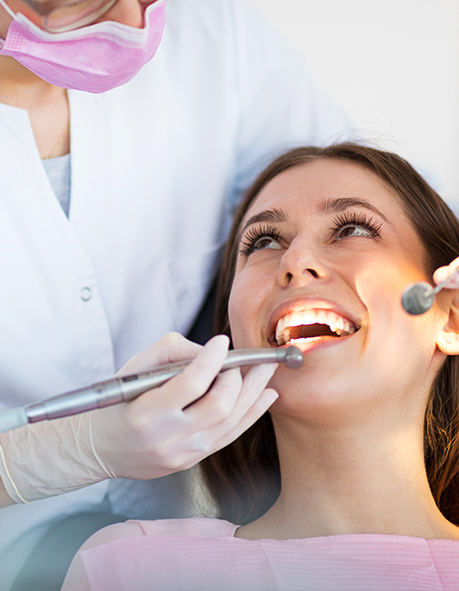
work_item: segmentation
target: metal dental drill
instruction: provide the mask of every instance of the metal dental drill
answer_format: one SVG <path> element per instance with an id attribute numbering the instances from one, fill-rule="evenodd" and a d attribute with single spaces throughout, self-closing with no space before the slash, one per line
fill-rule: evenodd
<path id="1" fill-rule="evenodd" d="M 192 360 L 192 359 L 160 366 L 148 371 L 137 374 L 112 378 L 108 380 L 96 383 L 90 386 L 58 395 L 40 402 L 28 404 L 23 407 L 16 408 L 0 413 L 0 433 L 30 423 L 64 417 L 133 400 L 141 394 L 153 388 L 159 387 L 182 371 Z M 265 363 L 283 363 L 288 369 L 296 369 L 302 366 L 303 360 L 303 355 L 300 349 L 294 346 L 286 348 L 270 349 L 243 349 L 229 351 L 227 358 L 223 363 L 221 371 L 244 366 L 250 366 Z"/>
<path id="2" fill-rule="evenodd" d="M 412 315 L 421 315 L 428 311 L 432 306 L 435 299 L 435 295 L 449 283 L 458 273 L 459 269 L 456 269 L 449 277 L 434 288 L 430 284 L 423 282 L 414 283 L 407 286 L 402 296 L 402 305 L 406 312 Z"/>

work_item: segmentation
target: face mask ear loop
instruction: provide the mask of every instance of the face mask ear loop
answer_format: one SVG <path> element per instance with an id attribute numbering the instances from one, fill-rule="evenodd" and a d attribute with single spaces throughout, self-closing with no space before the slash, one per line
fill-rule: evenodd
<path id="1" fill-rule="evenodd" d="M 0 0 L 0 4 L 14 20 L 16 16 L 16 15 L 12 10 L 4 1 L 5 0 Z"/>

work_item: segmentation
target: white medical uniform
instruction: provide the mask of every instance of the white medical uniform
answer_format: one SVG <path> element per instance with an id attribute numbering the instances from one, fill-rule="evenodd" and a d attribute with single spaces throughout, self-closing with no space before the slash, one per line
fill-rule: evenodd
<path id="1" fill-rule="evenodd" d="M 52 190 L 35 143 L 27 111 L 0 104 L 0 393 L 1 409 L 21 405 L 108 378 L 132 356 L 172 329 L 187 334 L 206 292 L 227 230 L 229 204 L 234 204 L 260 169 L 277 153 L 298 144 L 322 144 L 350 137 L 353 127 L 337 106 L 317 90 L 305 65 L 250 5 L 240 0 L 169 0 L 165 33 L 157 54 L 129 84 L 99 96 L 69 90 L 71 121 L 71 197 L 69 220 L 64 214 Z M 129 495 L 119 493 L 127 484 L 122 481 L 104 482 L 64 496 L 0 509 L 0 589 L 6 590 L 19 569 L 20 557 L 27 555 L 51 521 L 79 510 L 95 509 L 108 493 L 115 512 L 145 517 L 174 516 L 166 481 L 160 480 L 158 494 L 143 491 L 141 507 L 130 484 Z"/>

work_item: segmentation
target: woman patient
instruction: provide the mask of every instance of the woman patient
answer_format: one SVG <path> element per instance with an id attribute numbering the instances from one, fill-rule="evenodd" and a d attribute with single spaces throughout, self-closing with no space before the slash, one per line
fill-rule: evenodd
<path id="1" fill-rule="evenodd" d="M 234 443 L 203 462 L 204 477 L 221 510 L 221 519 L 194 519 L 120 523 L 98 532 L 80 549 L 67 575 L 63 590 L 168 590 L 231 591 L 305 590 L 320 591 L 455 590 L 459 589 L 459 338 L 459 296 L 456 288 L 439 292 L 433 307 L 423 316 L 410 316 L 401 307 L 401 295 L 409 282 L 432 281 L 433 272 L 459 255 L 459 223 L 442 200 L 406 162 L 394 155 L 358 145 L 344 144 L 325 148 L 299 148 L 280 157 L 262 173 L 241 205 L 228 245 L 220 285 L 218 329 L 231 335 L 233 348 L 299 346 L 304 353 L 304 367 L 293 372 L 280 365 L 270 384 L 280 395 L 268 413 Z M 459 262 L 455 260 L 450 268 L 436 271 L 437 284 Z"/>

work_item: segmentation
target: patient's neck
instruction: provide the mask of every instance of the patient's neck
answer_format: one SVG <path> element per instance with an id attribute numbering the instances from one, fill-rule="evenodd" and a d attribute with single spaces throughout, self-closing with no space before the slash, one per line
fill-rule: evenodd
<path id="1" fill-rule="evenodd" d="M 253 539 L 266 537 L 284 539 L 363 533 L 401 535 L 434 539 L 438 538 L 459 539 L 459 530 L 444 518 L 436 506 L 431 494 L 424 466 L 422 423 L 409 429 L 399 427 L 395 424 L 388 430 L 381 427 L 385 420 L 367 420 L 360 425 L 337 428 L 305 428 L 301 421 L 274 419 L 281 466 L 282 491 L 277 502 L 263 517 L 238 531 L 237 536 Z"/>

